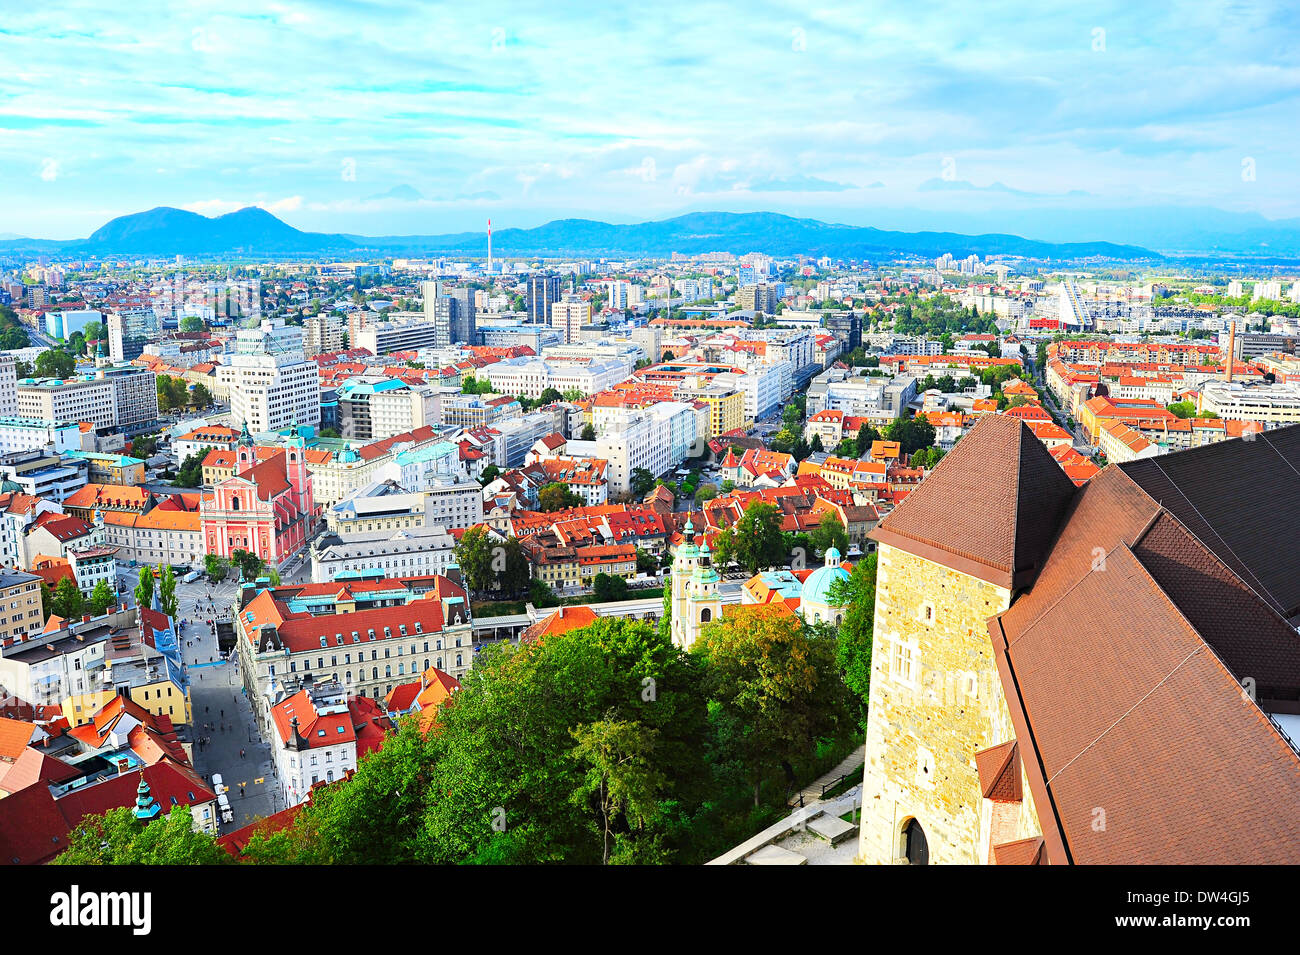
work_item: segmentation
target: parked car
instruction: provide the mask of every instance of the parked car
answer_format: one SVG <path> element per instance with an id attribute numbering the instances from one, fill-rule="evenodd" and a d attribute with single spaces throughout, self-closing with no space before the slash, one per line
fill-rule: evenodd
<path id="1" fill-rule="evenodd" d="M 201 572 L 197 570 L 192 570 L 181 578 L 184 583 L 191 583 L 199 579 Z"/>

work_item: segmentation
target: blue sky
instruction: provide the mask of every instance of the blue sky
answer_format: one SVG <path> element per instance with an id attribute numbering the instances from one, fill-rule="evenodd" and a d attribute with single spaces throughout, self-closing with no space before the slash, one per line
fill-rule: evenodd
<path id="1" fill-rule="evenodd" d="M 166 204 L 214 214 L 257 203 L 302 229 L 367 233 L 432 233 L 539 223 L 567 215 L 630 222 L 704 209 L 765 209 L 884 228 L 994 228 L 1027 214 L 1172 205 L 1211 207 L 1277 218 L 1300 216 L 1300 7 L 1291 3 L 1133 3 L 1070 5 L 971 3 L 801 5 L 773 3 L 438 4 L 376 0 L 353 2 L 133 2 L 127 5 L 51 0 L 5 12 L 0 36 L 0 232 L 53 238 L 82 237 L 112 216 Z"/>

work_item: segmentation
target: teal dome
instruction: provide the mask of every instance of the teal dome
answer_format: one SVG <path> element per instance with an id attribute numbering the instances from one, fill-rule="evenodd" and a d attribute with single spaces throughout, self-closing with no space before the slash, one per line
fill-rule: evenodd
<path id="1" fill-rule="evenodd" d="M 828 606 L 833 606 L 830 596 L 831 585 L 837 580 L 848 580 L 849 574 L 840 565 L 841 556 L 837 548 L 831 547 L 825 555 L 825 565 L 808 576 L 804 582 L 800 594 L 801 602 L 808 602 Z"/>

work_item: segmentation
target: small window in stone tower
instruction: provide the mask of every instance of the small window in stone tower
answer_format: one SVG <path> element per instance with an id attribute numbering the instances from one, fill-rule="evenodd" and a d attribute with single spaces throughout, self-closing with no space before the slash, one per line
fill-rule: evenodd
<path id="1" fill-rule="evenodd" d="M 935 608 L 933 602 L 927 601 L 921 605 L 918 614 L 919 620 L 927 625 L 932 625 L 935 621 Z"/>

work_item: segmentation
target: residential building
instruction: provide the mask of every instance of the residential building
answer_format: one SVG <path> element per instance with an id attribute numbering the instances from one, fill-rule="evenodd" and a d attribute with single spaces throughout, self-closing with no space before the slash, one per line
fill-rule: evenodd
<path id="1" fill-rule="evenodd" d="M 469 672 L 474 651 L 473 632 L 465 591 L 456 581 L 445 577 L 378 579 L 377 575 L 321 584 L 303 584 L 271 589 L 264 584 L 246 583 L 240 591 L 235 627 L 241 679 L 265 736 L 274 733 L 269 712 L 276 703 L 306 687 L 308 682 L 335 681 L 359 695 L 381 700 L 393 687 L 434 666 L 453 675 Z"/>
<path id="2" fill-rule="evenodd" d="M 591 323 L 591 304 L 579 296 L 566 294 L 559 301 L 552 304 L 550 324 L 560 332 L 564 344 L 571 344 L 580 340 L 580 332 L 583 326 Z"/>
<path id="3" fill-rule="evenodd" d="M 42 630 L 45 621 L 40 586 L 41 579 L 37 575 L 20 571 L 0 570 L 0 648 L 7 647 L 16 642 L 25 640 L 28 634 Z"/>
<path id="4" fill-rule="evenodd" d="M 344 350 L 344 338 L 347 330 L 345 321 L 341 316 L 323 313 L 303 320 L 303 356 L 310 360 L 319 354 L 334 353 Z"/>
<path id="5" fill-rule="evenodd" d="M 310 685 L 271 706 L 272 756 L 277 776 L 285 787 L 286 804 L 291 807 L 305 801 L 314 785 L 337 781 L 354 770 L 360 757 L 381 747 L 384 738 L 393 726 L 375 699 L 350 697 L 344 684 L 328 680 Z"/>
<path id="6" fill-rule="evenodd" d="M 78 450 L 70 450 L 64 453 L 69 458 L 85 461 L 87 465 L 87 479 L 91 483 L 125 485 L 132 486 L 145 483 L 145 461 L 124 455 L 108 454 Z"/>

